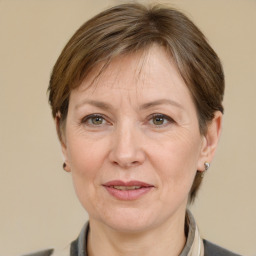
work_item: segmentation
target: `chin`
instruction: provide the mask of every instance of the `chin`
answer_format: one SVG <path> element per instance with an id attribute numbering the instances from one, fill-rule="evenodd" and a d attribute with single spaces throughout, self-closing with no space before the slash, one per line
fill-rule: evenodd
<path id="1" fill-rule="evenodd" d="M 160 224 L 159 221 L 160 220 L 158 216 L 152 212 L 147 210 L 147 212 L 134 208 L 128 209 L 130 208 L 120 208 L 115 211 L 109 212 L 105 212 L 105 214 L 100 216 L 97 221 L 99 221 L 104 225 L 105 225 L 114 230 L 121 233 L 128 233 L 126 234 L 133 233 L 140 233 L 151 229 L 158 226 Z"/>
<path id="2" fill-rule="evenodd" d="M 103 223 L 112 229 L 120 233 L 132 234 L 137 233 L 141 233 L 146 231 L 150 229 L 151 227 L 150 223 L 146 221 L 143 220 L 143 221 L 136 219 L 124 219 L 120 220 L 109 220 L 107 223 L 106 221 Z"/>

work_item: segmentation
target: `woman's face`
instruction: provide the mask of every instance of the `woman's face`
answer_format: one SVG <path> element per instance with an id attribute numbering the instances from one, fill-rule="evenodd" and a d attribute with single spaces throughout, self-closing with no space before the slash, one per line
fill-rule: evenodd
<path id="1" fill-rule="evenodd" d="M 136 54 L 116 58 L 104 72 L 94 82 L 94 86 L 89 87 L 94 77 L 93 75 L 82 83 L 80 87 L 71 92 L 65 132 L 63 150 L 68 168 L 71 170 L 75 189 L 80 202 L 89 214 L 90 220 L 121 231 L 130 232 L 148 230 L 172 221 L 179 216 L 184 217 L 188 196 L 197 170 L 204 170 L 206 139 L 200 135 L 197 115 L 195 106 L 188 90 L 177 70 L 164 50 L 158 46 L 154 46 L 145 54 Z"/>

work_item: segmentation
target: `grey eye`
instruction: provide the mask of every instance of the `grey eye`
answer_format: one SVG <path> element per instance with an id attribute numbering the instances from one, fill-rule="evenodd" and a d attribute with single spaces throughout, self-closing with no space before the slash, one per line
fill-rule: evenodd
<path id="1" fill-rule="evenodd" d="M 160 116 L 155 116 L 157 117 L 153 117 L 152 120 L 153 124 L 156 125 L 160 125 L 164 124 L 166 120 L 165 119 L 164 117 Z"/>
<path id="2" fill-rule="evenodd" d="M 156 127 L 160 127 L 158 128 L 164 127 L 169 124 L 174 123 L 174 120 L 170 117 L 166 115 L 162 114 L 154 114 L 150 116 L 149 122 L 150 124 Z"/>
<path id="3" fill-rule="evenodd" d="M 96 117 L 91 117 L 90 119 L 92 124 L 95 125 L 101 125 L 104 121 L 104 119 L 103 118 L 99 116 L 94 116 Z"/>
<path id="4" fill-rule="evenodd" d="M 94 115 L 85 116 L 87 117 L 83 118 L 82 123 L 86 124 L 90 126 L 97 126 L 104 125 L 106 122 L 105 118 L 101 115 L 97 114 L 92 114 Z"/>

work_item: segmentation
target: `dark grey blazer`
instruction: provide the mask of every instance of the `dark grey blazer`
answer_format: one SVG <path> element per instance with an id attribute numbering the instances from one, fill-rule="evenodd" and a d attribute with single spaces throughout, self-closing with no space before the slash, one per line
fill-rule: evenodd
<path id="1" fill-rule="evenodd" d="M 204 256 L 241 256 L 241 255 L 233 253 L 212 243 L 206 240 L 203 240 L 204 244 Z"/>
<path id="2" fill-rule="evenodd" d="M 225 249 L 213 244 L 206 240 L 204 240 L 204 248 L 205 252 L 204 255 L 207 256 L 242 256 L 229 251 Z M 79 246 L 78 239 L 71 244 L 70 256 L 78 256 L 79 248 Z M 48 249 L 50 250 L 46 250 L 32 254 L 24 255 L 25 256 L 50 256 L 52 255 L 54 251 L 53 249 Z M 83 255 L 86 256 L 87 256 L 87 254 Z"/>

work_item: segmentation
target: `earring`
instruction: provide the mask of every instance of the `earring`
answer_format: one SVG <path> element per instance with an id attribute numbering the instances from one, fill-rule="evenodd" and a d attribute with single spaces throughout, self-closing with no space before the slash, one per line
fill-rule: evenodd
<path id="1" fill-rule="evenodd" d="M 210 165 L 210 163 L 209 162 L 205 162 L 204 165 L 205 169 L 201 174 L 201 178 L 205 177 L 204 176 L 205 171 L 207 171 L 209 169 Z"/>
<path id="2" fill-rule="evenodd" d="M 204 163 L 205 169 L 206 172 L 209 168 L 210 166 L 210 163 L 209 162 L 206 162 Z"/>
<path id="3" fill-rule="evenodd" d="M 65 162 L 63 163 L 63 167 L 62 165 L 64 171 L 69 172 L 66 168 L 67 168 L 67 166 Z"/>

